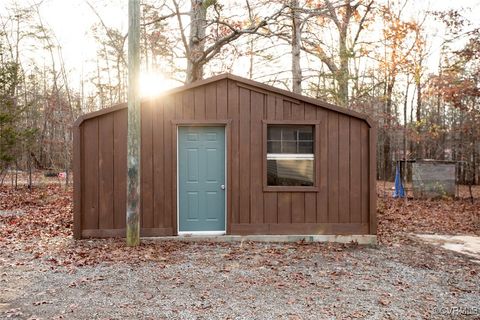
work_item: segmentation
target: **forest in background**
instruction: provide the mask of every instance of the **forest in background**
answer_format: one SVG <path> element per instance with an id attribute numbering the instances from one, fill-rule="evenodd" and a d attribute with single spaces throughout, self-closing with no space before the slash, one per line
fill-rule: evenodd
<path id="1" fill-rule="evenodd" d="M 464 184 L 480 184 L 480 30 L 459 11 L 418 11 L 413 18 L 406 8 L 415 4 L 413 0 L 390 1 L 386 0 L 241 0 L 231 1 L 209 0 L 142 0 L 141 38 L 142 68 L 144 72 L 158 72 L 181 83 L 188 83 L 220 73 L 229 72 L 339 105 L 368 115 L 378 124 L 377 169 L 379 180 L 393 180 L 396 160 L 421 158 L 458 161 L 457 181 Z M 127 35 L 124 30 L 108 24 L 94 2 L 85 1 L 96 21 L 89 30 L 96 42 L 96 60 L 90 61 L 89 72 L 80 72 L 64 62 L 61 44 L 40 11 L 44 2 L 10 2 L 0 14 L 0 183 L 12 171 L 48 170 L 70 172 L 72 158 L 72 125 L 79 115 L 126 101 L 127 83 Z M 446 31 L 440 52 L 432 52 L 432 24 L 441 25 Z M 427 62 L 434 53 L 440 56 L 434 68 Z M 237 72 L 239 64 L 243 72 Z"/>

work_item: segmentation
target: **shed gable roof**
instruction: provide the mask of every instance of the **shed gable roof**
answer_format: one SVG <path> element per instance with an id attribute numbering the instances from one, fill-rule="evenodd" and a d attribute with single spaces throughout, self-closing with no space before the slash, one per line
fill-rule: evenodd
<path id="1" fill-rule="evenodd" d="M 356 118 L 363 120 L 371 127 L 374 126 L 373 121 L 367 115 L 351 110 L 328 103 L 324 101 L 298 94 L 272 86 L 238 76 L 227 73 L 225 73 L 205 79 L 197 81 L 193 83 L 177 87 L 162 93 L 162 95 L 170 95 L 195 88 L 226 79 L 229 79 L 247 86 L 253 90 L 257 89 L 264 92 L 266 91 L 278 94 L 322 108 L 330 110 Z M 80 116 L 75 122 L 74 126 L 80 126 L 85 120 L 127 108 L 127 103 L 121 103 L 111 107 L 106 108 Z M 149 101 L 153 98 L 144 98 L 142 102 Z"/>

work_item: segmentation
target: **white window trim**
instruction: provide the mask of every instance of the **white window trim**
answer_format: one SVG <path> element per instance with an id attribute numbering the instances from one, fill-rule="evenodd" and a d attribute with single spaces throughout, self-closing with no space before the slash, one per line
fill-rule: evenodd
<path id="1" fill-rule="evenodd" d="M 314 159 L 314 154 L 301 154 L 281 153 L 268 153 L 267 156 L 267 160 L 308 160 L 313 161 Z"/>

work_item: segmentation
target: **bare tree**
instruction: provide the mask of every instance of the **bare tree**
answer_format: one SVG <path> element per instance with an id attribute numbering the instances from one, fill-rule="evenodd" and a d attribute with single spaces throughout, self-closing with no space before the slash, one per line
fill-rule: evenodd
<path id="1" fill-rule="evenodd" d="M 337 33 L 338 48 L 333 55 L 327 54 L 327 46 L 321 33 L 313 32 L 310 31 L 303 39 L 303 49 L 317 57 L 320 61 L 326 65 L 336 83 L 337 87 L 334 92 L 334 101 L 341 106 L 348 107 L 349 103 L 349 83 L 351 76 L 349 68 L 349 62 L 353 57 L 362 32 L 367 22 L 371 17 L 374 1 L 371 0 L 365 3 L 362 1 L 346 0 L 342 3 L 338 4 L 329 0 L 325 0 L 325 5 L 326 11 L 320 13 L 321 18 L 333 23 Z M 355 22 L 356 29 L 351 31 Z M 314 14 L 319 17 L 319 12 Z"/>
<path id="2" fill-rule="evenodd" d="M 302 91 L 302 71 L 300 61 L 302 30 L 302 25 L 301 21 L 299 4 L 298 0 L 291 0 L 290 6 L 292 26 L 292 39 L 291 43 L 292 59 L 292 91 L 301 95 Z"/>
<path id="3" fill-rule="evenodd" d="M 178 23 L 180 28 L 180 34 L 187 60 L 187 68 L 186 83 L 190 83 L 202 79 L 204 66 L 218 54 L 223 47 L 231 43 L 244 35 L 251 34 L 257 34 L 270 23 L 278 18 L 287 6 L 283 5 L 271 14 L 262 18 L 258 21 L 244 27 L 239 27 L 238 24 L 222 16 L 222 8 L 216 1 L 195 0 L 191 0 L 191 4 L 189 16 L 190 20 L 189 26 L 190 30 L 189 37 L 185 36 L 185 28 L 182 19 L 182 14 L 177 0 L 171 0 L 173 1 Z M 212 9 L 212 18 L 207 20 L 207 10 Z M 207 34 L 207 29 L 210 25 L 215 33 Z"/>

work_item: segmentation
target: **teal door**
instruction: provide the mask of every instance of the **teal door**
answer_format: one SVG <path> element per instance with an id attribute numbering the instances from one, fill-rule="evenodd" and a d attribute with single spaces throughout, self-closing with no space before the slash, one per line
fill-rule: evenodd
<path id="1" fill-rule="evenodd" d="M 178 130 L 178 141 L 179 203 L 179 232 L 202 231 L 225 231 L 225 127 L 206 127 L 202 126 L 184 127 L 180 126 Z"/>

